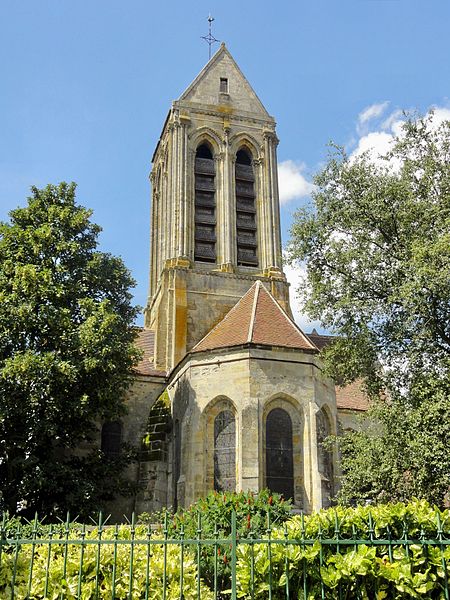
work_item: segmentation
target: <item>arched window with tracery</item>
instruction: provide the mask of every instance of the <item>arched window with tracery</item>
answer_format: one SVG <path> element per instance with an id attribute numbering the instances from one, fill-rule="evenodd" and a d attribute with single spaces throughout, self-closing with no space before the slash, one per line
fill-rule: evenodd
<path id="1" fill-rule="evenodd" d="M 214 161 L 210 147 L 205 142 L 197 148 L 195 160 L 195 241 L 194 258 L 199 261 L 206 262 L 216 262 L 216 211 L 215 188 L 215 166 Z"/>
<path id="2" fill-rule="evenodd" d="M 254 172 L 251 157 L 248 151 L 244 149 L 240 149 L 236 154 L 235 173 L 236 207 L 236 229 L 237 251 L 237 264 L 247 266 L 258 266 L 257 247 L 257 235 L 255 193 L 254 185 L 255 181 Z"/>
<path id="3" fill-rule="evenodd" d="M 215 417 L 214 424 L 214 489 L 217 491 L 235 491 L 236 487 L 236 435 L 235 418 L 232 410 L 223 410 Z"/>
<path id="4" fill-rule="evenodd" d="M 323 407 L 316 415 L 316 432 L 318 459 L 318 468 L 321 479 L 322 497 L 322 507 L 326 508 L 331 506 L 334 493 L 334 475 L 332 451 L 324 445 L 325 440 L 331 435 L 331 429 L 329 417 Z"/>
<path id="5" fill-rule="evenodd" d="M 122 424 L 118 421 L 114 421 L 110 422 L 105 422 L 102 427 L 101 434 L 101 451 L 108 457 L 112 457 L 117 456 L 120 452 L 122 437 Z"/>
<path id="6" fill-rule="evenodd" d="M 285 498 L 294 498 L 294 479 L 293 456 L 293 431 L 291 418 L 287 411 L 280 408 L 275 408 L 267 414 L 266 425 L 266 485 L 273 492 L 281 493 Z"/>

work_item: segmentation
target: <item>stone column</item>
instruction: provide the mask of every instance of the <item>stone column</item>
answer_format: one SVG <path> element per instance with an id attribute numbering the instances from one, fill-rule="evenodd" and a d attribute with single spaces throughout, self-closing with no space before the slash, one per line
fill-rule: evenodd
<path id="1" fill-rule="evenodd" d="M 273 133 L 270 131 L 264 131 L 263 135 L 264 143 L 264 151 L 265 159 L 264 163 L 265 187 L 265 216 L 266 214 L 264 233 L 264 243 L 266 250 L 266 260 L 263 266 L 266 270 L 273 266 L 274 262 L 273 233 L 273 208 L 272 195 L 273 191 L 272 178 L 272 143 Z"/>
<path id="2" fill-rule="evenodd" d="M 233 245 L 234 201 L 231 190 L 232 188 L 232 166 L 231 162 L 229 136 L 230 128 L 224 123 L 223 152 L 223 156 L 221 174 L 222 175 L 220 201 L 221 203 L 221 218 L 222 222 L 220 228 L 221 244 L 220 269 L 229 272 L 233 272 L 233 254 L 232 249 Z"/>
<path id="3" fill-rule="evenodd" d="M 274 260 L 271 266 L 281 270 L 282 268 L 282 253 L 281 238 L 280 213 L 277 162 L 276 148 L 279 142 L 277 136 L 273 133 L 271 141 L 271 157 L 270 161 L 271 173 L 271 210 L 273 217 L 273 226 L 272 230 L 273 238 L 273 258 Z"/>
<path id="4" fill-rule="evenodd" d="M 190 125 L 190 119 L 186 115 L 179 118 L 182 126 L 181 131 L 182 148 L 181 153 L 182 168 L 181 173 L 181 204 L 180 208 L 181 212 L 180 224 L 181 234 L 181 242 L 179 250 L 179 255 L 183 258 L 189 260 L 189 210 L 190 204 L 188 200 L 189 196 L 189 182 L 188 159 L 188 145 L 187 132 Z"/>

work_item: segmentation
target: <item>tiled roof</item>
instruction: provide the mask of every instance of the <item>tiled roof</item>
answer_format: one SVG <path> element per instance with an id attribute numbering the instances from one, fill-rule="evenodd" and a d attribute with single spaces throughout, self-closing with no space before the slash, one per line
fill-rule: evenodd
<path id="1" fill-rule="evenodd" d="M 359 380 L 356 381 L 348 385 L 341 387 L 336 385 L 336 403 L 338 409 L 344 409 L 362 411 L 367 411 L 369 407 L 369 401 L 367 396 L 362 389 L 362 382 Z"/>
<path id="2" fill-rule="evenodd" d="M 157 376 L 163 377 L 167 374 L 164 371 L 156 370 L 154 363 L 154 350 L 155 332 L 147 329 L 140 329 L 135 342 L 138 348 L 143 351 L 143 356 L 134 370 L 138 375 Z"/>
<path id="3" fill-rule="evenodd" d="M 314 328 L 310 334 L 306 334 L 312 343 L 320 350 L 321 350 L 327 346 L 332 343 L 336 336 L 318 334 Z"/>
<path id="4" fill-rule="evenodd" d="M 336 401 L 338 409 L 342 409 L 362 411 L 367 411 L 369 406 L 369 400 L 363 389 L 361 380 L 356 380 L 356 381 L 345 386 L 336 386 Z M 314 328 L 311 333 L 307 334 L 308 338 L 321 350 L 332 343 L 336 336 L 318 334 Z"/>
<path id="5" fill-rule="evenodd" d="M 197 352 L 252 343 L 254 344 L 313 350 L 318 350 L 289 317 L 259 280 L 250 289 L 215 327 L 193 348 L 191 352 Z"/>

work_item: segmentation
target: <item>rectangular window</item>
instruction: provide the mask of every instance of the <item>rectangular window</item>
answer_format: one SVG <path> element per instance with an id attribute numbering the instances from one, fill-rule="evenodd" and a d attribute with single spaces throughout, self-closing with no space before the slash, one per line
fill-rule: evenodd
<path id="1" fill-rule="evenodd" d="M 228 79 L 226 78 L 220 78 L 220 92 L 223 93 L 228 93 Z"/>

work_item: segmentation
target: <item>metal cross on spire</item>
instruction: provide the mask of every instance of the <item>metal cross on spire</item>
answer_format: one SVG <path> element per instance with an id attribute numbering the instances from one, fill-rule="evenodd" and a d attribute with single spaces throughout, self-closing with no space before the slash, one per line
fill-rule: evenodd
<path id="1" fill-rule="evenodd" d="M 200 37 L 205 40 L 208 43 L 209 47 L 209 60 L 211 57 L 211 51 L 213 43 L 217 43 L 221 40 L 216 39 L 212 34 L 211 28 L 212 26 L 212 22 L 216 19 L 209 14 L 208 18 L 209 28 L 208 35 Z"/>

